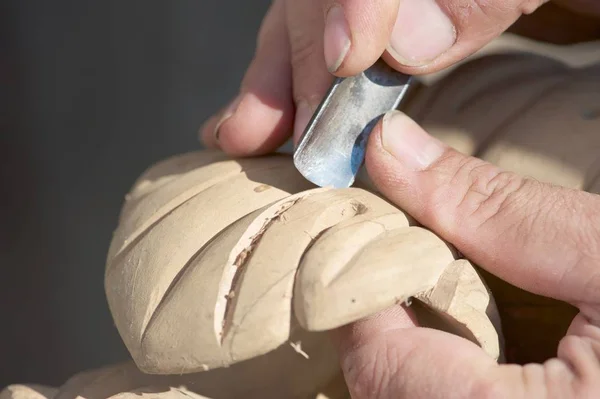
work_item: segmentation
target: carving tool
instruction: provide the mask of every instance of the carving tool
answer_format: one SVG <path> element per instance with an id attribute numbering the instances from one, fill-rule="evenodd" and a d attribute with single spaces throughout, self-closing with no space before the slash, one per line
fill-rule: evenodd
<path id="1" fill-rule="evenodd" d="M 326 95 L 309 122 L 294 153 L 294 163 L 299 172 L 308 180 L 321 187 L 347 188 L 354 183 L 355 177 L 364 160 L 366 143 L 371 130 L 385 113 L 397 108 L 412 82 L 413 78 L 394 70 L 380 59 L 372 66 L 360 74 L 345 78 L 336 78 Z"/>

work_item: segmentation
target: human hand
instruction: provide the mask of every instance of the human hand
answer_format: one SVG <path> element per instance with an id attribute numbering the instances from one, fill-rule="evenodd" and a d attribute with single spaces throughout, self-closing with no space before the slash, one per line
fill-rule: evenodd
<path id="1" fill-rule="evenodd" d="M 386 116 L 373 131 L 367 148 L 366 165 L 373 182 L 385 196 L 443 238 L 455 245 L 460 252 L 483 268 L 510 283 L 531 292 L 565 301 L 580 309 L 558 348 L 557 357 L 542 364 L 516 365 L 499 365 L 474 344 L 462 338 L 440 331 L 418 327 L 410 308 L 397 306 L 369 319 L 341 328 L 335 332 L 343 371 L 354 398 L 583 398 L 600 397 L 600 196 L 584 192 L 546 184 L 504 171 L 479 159 L 463 155 L 430 136 L 404 114 L 395 112 Z"/>
<path id="2" fill-rule="evenodd" d="M 274 0 L 263 22 L 258 38 L 256 53 L 242 82 L 239 95 L 225 108 L 206 122 L 201 130 L 201 137 L 207 147 L 218 147 L 232 155 L 256 155 L 272 151 L 285 142 L 293 129 L 295 142 L 299 138 L 313 113 L 333 80 L 333 76 L 350 76 L 365 70 L 381 56 L 394 68 L 409 74 L 419 74 L 437 71 L 462 60 L 479 49 L 505 30 L 520 16 L 533 11 L 548 0 Z M 570 7 L 586 7 L 598 12 L 598 3 L 592 0 L 568 0 Z"/>

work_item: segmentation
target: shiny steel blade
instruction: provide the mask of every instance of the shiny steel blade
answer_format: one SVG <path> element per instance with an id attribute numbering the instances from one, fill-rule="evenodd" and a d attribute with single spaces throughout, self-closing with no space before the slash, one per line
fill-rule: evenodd
<path id="1" fill-rule="evenodd" d="M 362 73 L 352 77 L 336 79 L 310 121 L 294 154 L 294 165 L 304 177 L 316 185 L 323 187 L 346 188 L 354 183 L 355 177 L 364 160 L 366 143 L 371 130 L 385 113 L 398 107 L 412 80 L 410 76 L 398 72 L 389 67 L 383 60 L 379 60 L 371 67 Z"/>

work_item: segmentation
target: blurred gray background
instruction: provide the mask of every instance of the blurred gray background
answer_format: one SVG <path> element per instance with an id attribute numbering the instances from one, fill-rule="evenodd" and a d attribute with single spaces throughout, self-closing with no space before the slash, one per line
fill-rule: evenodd
<path id="1" fill-rule="evenodd" d="M 170 155 L 199 148 L 195 132 L 202 121 L 235 94 L 245 67 L 253 55 L 256 33 L 270 0 L 173 0 L 169 1 L 115 0 L 91 1 L 77 0 L 1 0 L 0 5 L 0 283 L 0 388 L 10 383 L 25 382 L 60 384 L 74 372 L 126 359 L 128 355 L 114 327 L 104 298 L 103 275 L 105 256 L 123 198 L 135 178 L 152 163 Z"/>

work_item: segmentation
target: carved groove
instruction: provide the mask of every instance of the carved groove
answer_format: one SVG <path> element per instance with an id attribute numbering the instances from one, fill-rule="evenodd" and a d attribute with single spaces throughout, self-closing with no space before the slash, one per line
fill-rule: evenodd
<path id="1" fill-rule="evenodd" d="M 201 236 L 193 237 L 184 231 L 176 233 L 183 242 L 174 246 L 191 249 L 195 240 L 203 244 L 182 265 L 172 261 L 164 271 L 156 264 L 149 268 L 139 267 L 147 286 L 154 291 L 138 297 L 146 301 L 158 301 L 152 310 L 152 302 L 138 302 L 135 306 L 149 314 L 147 321 L 142 320 L 140 341 L 128 339 L 126 343 L 139 367 L 152 373 L 194 372 L 204 367 L 213 368 L 232 364 L 273 351 L 289 339 L 292 318 L 296 318 L 305 329 L 319 331 L 341 325 L 378 310 L 397 300 L 431 288 L 444 268 L 451 263 L 455 256 L 441 239 L 430 233 L 424 235 L 421 227 L 411 227 L 412 221 L 407 215 L 379 196 L 358 188 L 335 190 L 326 188 L 306 189 L 310 186 L 301 176 L 293 174 L 293 163 L 279 163 L 277 167 L 253 166 L 251 160 L 245 160 L 244 171 L 223 177 L 204 173 L 199 170 L 199 176 L 208 176 L 206 181 L 199 180 L 152 213 L 141 224 L 146 230 L 127 243 L 107 267 L 113 273 L 130 273 L 125 280 L 112 278 L 113 284 L 140 278 L 130 275 L 137 272 L 125 259 L 128 251 L 134 248 L 151 262 L 153 250 L 165 252 L 160 241 L 162 231 L 172 232 L 174 220 L 161 229 L 157 228 L 167 218 L 185 218 L 188 211 L 198 216 L 203 212 L 193 204 L 215 203 L 215 215 L 221 214 L 220 203 L 206 200 L 190 201 L 203 195 L 220 195 L 214 190 L 227 190 L 229 206 L 241 206 L 239 210 L 226 210 L 237 214 L 217 231 L 204 236 L 196 224 L 193 229 Z M 408 256 L 417 256 L 420 250 L 430 251 L 423 258 L 405 261 L 400 267 L 413 267 L 421 271 L 404 284 L 405 272 L 394 270 L 399 266 L 395 257 L 406 247 Z M 119 306 L 111 306 L 121 334 L 126 337 L 136 336 L 126 312 L 121 315 Z M 386 286 L 371 299 L 372 291 L 348 292 L 348 283 L 366 287 L 364 278 L 385 282 Z M 376 246 L 380 240 L 391 243 L 388 235 L 402 230 L 403 243 L 388 256 Z M 212 309 L 200 308 L 184 319 L 186 307 L 194 306 L 195 296 Z M 241 173 L 250 182 L 247 172 L 254 169 L 267 180 L 242 183 Z M 373 255 L 363 256 L 366 251 L 379 256 L 377 269 L 371 278 L 367 269 Z M 219 284 L 203 289 L 201 280 L 191 285 L 200 275 Z M 234 179 L 244 189 L 237 194 L 226 182 Z M 349 294 L 355 299 L 355 306 L 338 308 L 336 303 L 350 303 Z M 163 195 L 154 189 L 144 201 L 153 201 L 153 195 Z M 324 317 L 319 310 L 322 305 L 333 317 Z M 413 250 L 410 238 L 413 234 L 419 241 Z M 169 283 L 159 299 L 154 292 L 160 293 L 165 282 Z M 393 290 L 406 285 L 407 292 Z M 125 211 L 122 223 L 130 222 Z M 270 204 L 259 198 L 274 198 Z M 171 320 L 172 314 L 181 314 L 177 320 Z M 151 237 L 148 232 L 155 228 L 159 229 Z M 285 242 L 286 247 L 279 248 L 277 242 Z M 330 266 L 322 269 L 315 262 Z M 195 333 L 194 326 L 198 326 L 202 332 Z M 168 183 L 178 184 L 176 177 Z M 160 347 L 162 341 L 172 345 Z M 231 160 L 234 170 L 237 161 Z"/>

